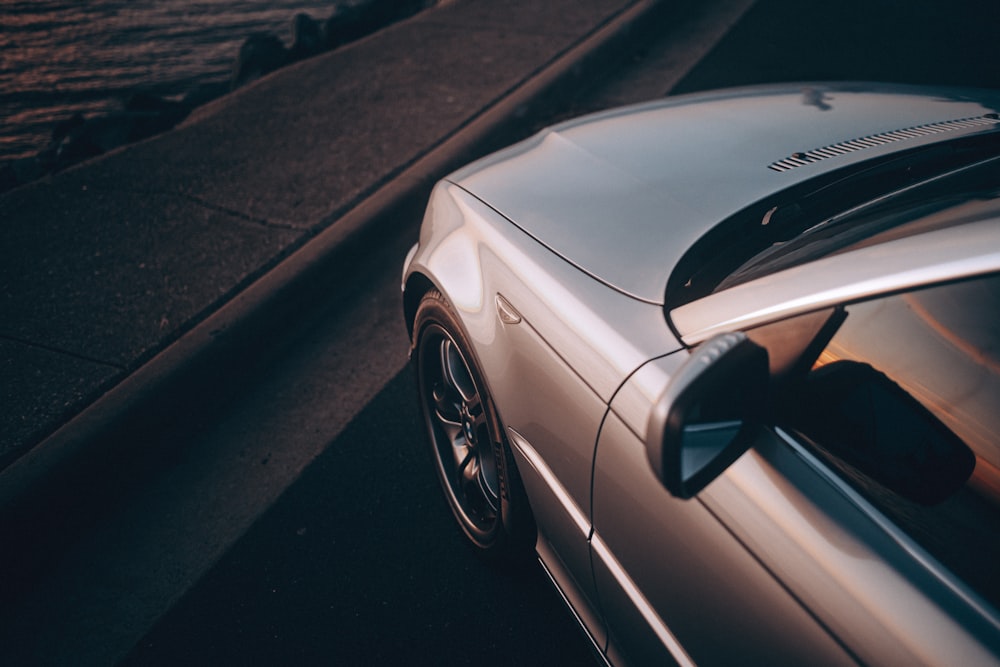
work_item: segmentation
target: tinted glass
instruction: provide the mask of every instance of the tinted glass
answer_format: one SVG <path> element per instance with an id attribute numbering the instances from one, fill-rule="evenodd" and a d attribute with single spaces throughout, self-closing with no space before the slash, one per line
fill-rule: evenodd
<path id="1" fill-rule="evenodd" d="M 942 563 L 995 605 L 1000 606 L 1000 435 L 1000 277 L 993 276 L 893 296 L 846 307 L 823 335 L 825 344 L 817 359 L 794 377 L 785 379 L 778 422 L 794 431 L 863 494 Z"/>
<path id="2" fill-rule="evenodd" d="M 737 269 L 716 287 L 717 291 L 840 252 L 844 252 L 869 244 L 958 224 L 974 219 L 992 218 L 1000 215 L 1000 160 L 995 159 L 932 178 L 920 184 L 903 188 L 890 195 L 878 196 L 859 206 L 851 208 L 818 222 L 794 238 L 778 240 Z"/>
<path id="3" fill-rule="evenodd" d="M 761 200 L 720 223 L 686 251 L 669 278 L 665 298 L 665 312 L 717 291 L 869 242 L 874 235 L 913 233 L 923 225 L 953 224 L 969 212 L 946 213 L 966 203 L 996 200 L 1000 191 L 1000 131 L 923 147 L 835 171 Z"/>

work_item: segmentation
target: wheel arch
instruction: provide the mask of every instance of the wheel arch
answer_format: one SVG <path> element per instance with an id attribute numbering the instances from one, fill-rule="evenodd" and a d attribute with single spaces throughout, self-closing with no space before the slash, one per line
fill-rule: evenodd
<path id="1" fill-rule="evenodd" d="M 433 289 L 445 294 L 425 273 L 417 271 L 410 274 L 405 281 L 403 291 L 403 313 L 408 335 L 411 342 L 411 348 L 414 341 L 414 323 L 417 310 L 424 296 Z"/>

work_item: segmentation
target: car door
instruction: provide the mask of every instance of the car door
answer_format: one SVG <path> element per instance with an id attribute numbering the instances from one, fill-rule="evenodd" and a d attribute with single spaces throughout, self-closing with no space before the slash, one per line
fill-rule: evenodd
<path id="1" fill-rule="evenodd" d="M 599 440 L 594 481 L 594 572 L 617 656 L 638 663 L 667 652 L 678 662 L 700 664 L 996 664 L 1000 653 L 997 564 L 1000 560 L 998 447 L 1000 392 L 1000 278 L 986 277 L 889 295 L 793 317 L 746 332 L 770 352 L 773 414 L 751 449 L 692 500 L 675 499 L 661 487 L 646 461 L 643 425 L 634 404 L 639 393 L 626 388 L 616 398 Z"/>
<path id="2" fill-rule="evenodd" d="M 698 497 L 686 501 L 672 496 L 654 475 L 647 457 L 642 413 L 649 414 L 651 401 L 638 411 L 635 404 L 653 393 L 642 389 L 644 383 L 656 386 L 656 376 L 668 376 L 683 361 L 682 353 L 654 362 L 632 377 L 618 395 L 603 425 L 596 453 L 593 500 L 592 560 L 596 585 L 609 632 L 608 656 L 612 664 L 752 665 L 854 664 L 849 655 L 815 620 Z"/>

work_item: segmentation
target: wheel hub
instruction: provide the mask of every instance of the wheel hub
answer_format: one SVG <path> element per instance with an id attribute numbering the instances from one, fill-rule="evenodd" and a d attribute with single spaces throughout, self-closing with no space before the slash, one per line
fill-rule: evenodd
<path id="1" fill-rule="evenodd" d="M 476 443 L 476 433 L 473 419 L 468 410 L 468 406 L 463 404 L 461 408 L 462 428 L 465 439 L 470 446 L 474 446 Z"/>

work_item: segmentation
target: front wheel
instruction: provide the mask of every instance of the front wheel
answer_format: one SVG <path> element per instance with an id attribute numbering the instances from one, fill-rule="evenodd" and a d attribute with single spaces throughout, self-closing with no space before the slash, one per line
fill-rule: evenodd
<path id="1" fill-rule="evenodd" d="M 501 558 L 521 556 L 533 547 L 534 526 L 519 477 L 494 406 L 473 358 L 462 328 L 450 306 L 438 292 L 433 291 L 424 296 L 416 313 L 414 327 L 415 342 L 413 360 L 417 378 L 419 397 L 430 441 L 433 461 L 451 510 L 468 540 L 486 556 Z"/>

